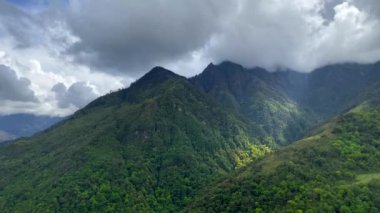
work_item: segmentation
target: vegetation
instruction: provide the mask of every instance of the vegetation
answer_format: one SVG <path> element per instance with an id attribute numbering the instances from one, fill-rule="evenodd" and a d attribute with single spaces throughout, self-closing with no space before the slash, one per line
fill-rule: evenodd
<path id="1" fill-rule="evenodd" d="M 235 64 L 227 62 L 217 66 L 211 65 L 200 75 L 188 80 L 160 67 L 155 68 L 128 88 L 101 97 L 59 124 L 34 136 L 0 144 L 0 212 L 234 212 L 380 212 L 380 202 L 380 84 L 379 63 L 372 65 L 337 65 L 325 67 L 311 74 L 304 74 L 288 71 L 271 73 L 259 68 L 247 69 Z"/>
<path id="2" fill-rule="evenodd" d="M 233 109 L 255 124 L 259 125 L 257 132 L 263 142 L 273 147 L 284 146 L 302 138 L 312 129 L 367 99 L 363 94 L 368 94 L 380 86 L 373 86 L 380 81 L 380 62 L 368 65 L 350 64 L 342 64 L 332 65 L 320 68 L 308 74 L 299 73 L 291 71 L 281 71 L 272 73 L 260 68 L 247 69 L 231 62 L 224 62 L 219 65 L 210 64 L 203 73 L 191 79 L 192 83 L 214 98 L 222 105 Z"/>
<path id="3" fill-rule="evenodd" d="M 0 148 L 0 209 L 4 212 L 49 211 L 70 212 L 174 212 L 187 205 L 198 190 L 208 185 L 214 180 L 246 164 L 270 151 L 268 147 L 262 145 L 252 136 L 246 123 L 233 113 L 225 111 L 197 90 L 184 79 L 161 68 L 157 68 L 127 89 L 104 97 L 94 102 L 63 123 L 45 132 L 28 139 L 23 139 L 4 145 Z M 162 76 L 160 80 L 156 75 Z"/>
<path id="4" fill-rule="evenodd" d="M 283 146 L 301 138 L 306 131 L 315 123 L 318 121 L 312 112 L 307 109 L 302 107 L 296 102 L 292 100 L 288 94 L 284 91 L 284 87 L 278 83 L 275 79 L 280 78 L 264 70 L 259 68 L 248 70 L 239 65 L 229 62 L 225 62 L 217 66 L 210 64 L 203 73 L 191 79 L 193 83 L 208 94 L 215 98 L 219 103 L 240 113 L 251 122 L 259 125 L 259 129 L 256 131 L 262 142 L 272 147 Z"/>
<path id="5" fill-rule="evenodd" d="M 298 142 L 284 149 L 271 154 L 258 162 L 254 162 L 241 171 L 223 181 L 213 188 L 207 191 L 204 196 L 200 196 L 186 211 L 193 212 L 331 212 L 380 212 L 380 181 L 379 177 L 380 167 L 380 109 L 367 109 L 350 112 L 325 126 L 319 134 Z"/>

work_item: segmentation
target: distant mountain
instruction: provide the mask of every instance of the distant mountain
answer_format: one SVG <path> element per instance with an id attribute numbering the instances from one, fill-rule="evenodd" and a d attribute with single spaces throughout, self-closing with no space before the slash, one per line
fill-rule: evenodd
<path id="1" fill-rule="evenodd" d="M 268 155 L 262 159 L 249 165 L 237 173 L 232 175 L 204 192 L 183 212 L 316 212 L 380 212 L 380 143 L 379 139 L 380 131 L 380 108 L 377 101 L 371 100 L 359 105 L 348 112 L 323 125 L 316 133 L 283 149 Z"/>
<path id="2" fill-rule="evenodd" d="M 124 212 L 175 212 L 189 203 L 196 192 L 209 184 L 214 180 L 240 167 L 270 151 L 266 146 L 262 145 L 255 138 L 250 126 L 233 112 L 224 109 L 211 99 L 197 89 L 184 78 L 158 66 L 128 88 L 97 99 L 65 121 L 45 132 L 26 139 L 21 139 L 0 147 L 0 208 L 4 211 L 40 211 L 79 212 L 94 211 L 105 212 L 109 211 Z"/>
<path id="3" fill-rule="evenodd" d="M 161 67 L 156 67 L 127 88 L 98 98 L 68 118 L 52 127 L 29 138 L 22 138 L 0 145 L 0 210 L 4 212 L 236 212 L 378 212 L 380 154 L 379 150 L 380 122 L 380 63 L 367 65 L 349 64 L 331 65 L 309 73 L 300 73 L 292 71 L 269 72 L 260 68 L 247 69 L 230 61 L 217 65 L 210 64 L 200 75 L 187 79 Z"/>
<path id="4" fill-rule="evenodd" d="M 42 116 L 38 116 L 30 114 L 14 114 L 8 115 L 0 116 L 0 142 L 3 141 L 13 139 L 20 137 L 24 137 L 33 135 L 33 134 L 43 130 L 62 120 L 63 118 L 58 117 Z"/>

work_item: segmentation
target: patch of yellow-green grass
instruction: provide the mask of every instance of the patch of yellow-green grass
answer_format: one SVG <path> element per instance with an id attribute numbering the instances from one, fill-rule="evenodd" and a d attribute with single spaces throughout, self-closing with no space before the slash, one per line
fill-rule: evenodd
<path id="1" fill-rule="evenodd" d="M 373 180 L 374 179 L 379 179 L 380 181 L 380 173 L 371 173 L 367 174 L 361 174 L 356 177 L 356 184 L 366 184 Z"/>

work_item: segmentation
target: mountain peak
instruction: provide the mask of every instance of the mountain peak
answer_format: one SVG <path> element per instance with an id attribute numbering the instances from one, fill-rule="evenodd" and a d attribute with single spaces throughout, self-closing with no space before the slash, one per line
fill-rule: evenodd
<path id="1" fill-rule="evenodd" d="M 216 66 L 222 67 L 237 68 L 243 68 L 243 66 L 239 64 L 235 63 L 231 61 L 224 61 L 222 62 Z"/>
<path id="2" fill-rule="evenodd" d="M 173 72 L 163 67 L 159 66 L 156 66 L 152 68 L 148 73 L 167 73 L 174 74 Z"/>
<path id="3" fill-rule="evenodd" d="M 180 76 L 169 70 L 159 66 L 156 66 L 139 79 L 131 84 L 129 87 L 103 96 L 95 100 L 89 104 L 83 109 L 77 112 L 82 112 L 87 109 L 97 106 L 104 105 L 104 104 L 108 105 L 112 105 L 116 103 L 127 101 L 137 100 L 139 96 L 147 91 L 154 91 L 159 85 L 164 83 L 169 80 L 181 80 L 186 78 Z"/>
<path id="4" fill-rule="evenodd" d="M 171 79 L 185 79 L 185 78 L 169 70 L 159 66 L 153 68 L 143 76 L 135 82 L 131 84 L 130 88 L 151 88 L 155 85 L 157 85 Z"/>
<path id="5" fill-rule="evenodd" d="M 169 70 L 159 66 L 156 66 L 147 73 L 141 78 L 135 82 L 135 84 L 148 83 L 157 83 L 165 81 L 172 78 L 182 78 L 184 77 L 180 76 Z"/>

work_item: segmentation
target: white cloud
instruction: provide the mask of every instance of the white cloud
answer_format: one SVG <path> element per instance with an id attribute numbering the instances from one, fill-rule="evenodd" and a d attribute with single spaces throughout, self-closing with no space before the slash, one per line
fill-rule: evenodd
<path id="1" fill-rule="evenodd" d="M 90 85 L 88 85 L 84 82 L 77 82 L 73 84 L 68 88 L 62 83 L 57 83 L 52 89 L 52 90 L 55 94 L 58 105 L 61 108 L 67 108 L 72 107 L 72 105 L 77 108 L 81 108 L 83 107 L 91 101 L 95 99 L 97 96 Z"/>
<path id="2" fill-rule="evenodd" d="M 213 39 L 207 53 L 211 57 L 216 61 L 231 60 L 247 66 L 260 66 L 270 69 L 282 67 L 303 71 L 309 71 L 318 67 L 332 63 L 349 62 L 359 62 L 363 63 L 374 62 L 380 59 L 380 34 L 379 20 L 369 16 L 367 11 L 356 6 L 355 1 L 347 2 L 335 1 L 333 5 L 331 1 L 317 0 L 304 1 L 300 0 L 287 1 L 271 0 L 259 0 L 257 1 L 241 1 L 241 8 L 232 19 L 228 20 L 223 31 Z M 323 13 L 328 9 L 335 11 L 331 18 L 327 18 Z M 328 6 L 334 6 L 334 8 L 326 8 Z"/>
<path id="3" fill-rule="evenodd" d="M 56 13 L 50 14 L 54 11 L 48 11 L 49 13 L 28 14 L 19 10 L 7 3 L 0 1 L 0 28 L 0 64 L 8 67 L 21 79 L 28 79 L 28 87 L 38 101 L 38 103 L 25 103 L 18 101 L 1 101 L 0 106 L 0 114 L 19 113 L 27 113 L 64 116 L 72 113 L 78 109 L 83 100 L 79 93 L 78 96 L 71 95 L 70 101 L 74 104 L 64 108 L 60 107 L 59 102 L 51 88 L 58 83 L 62 82 L 66 85 L 80 85 L 76 82 L 88 82 L 92 89 L 88 97 L 93 99 L 100 95 L 106 94 L 111 90 L 115 90 L 129 84 L 131 80 L 126 78 L 121 75 L 116 76 L 105 73 L 98 70 L 74 63 L 72 59 L 62 53 L 74 43 L 78 39 L 68 30 L 64 21 L 62 21 Z M 22 87 L 13 88 L 20 93 L 24 91 Z M 3 83 L 3 87 L 10 87 Z M 84 89 L 82 92 L 89 91 Z"/>

